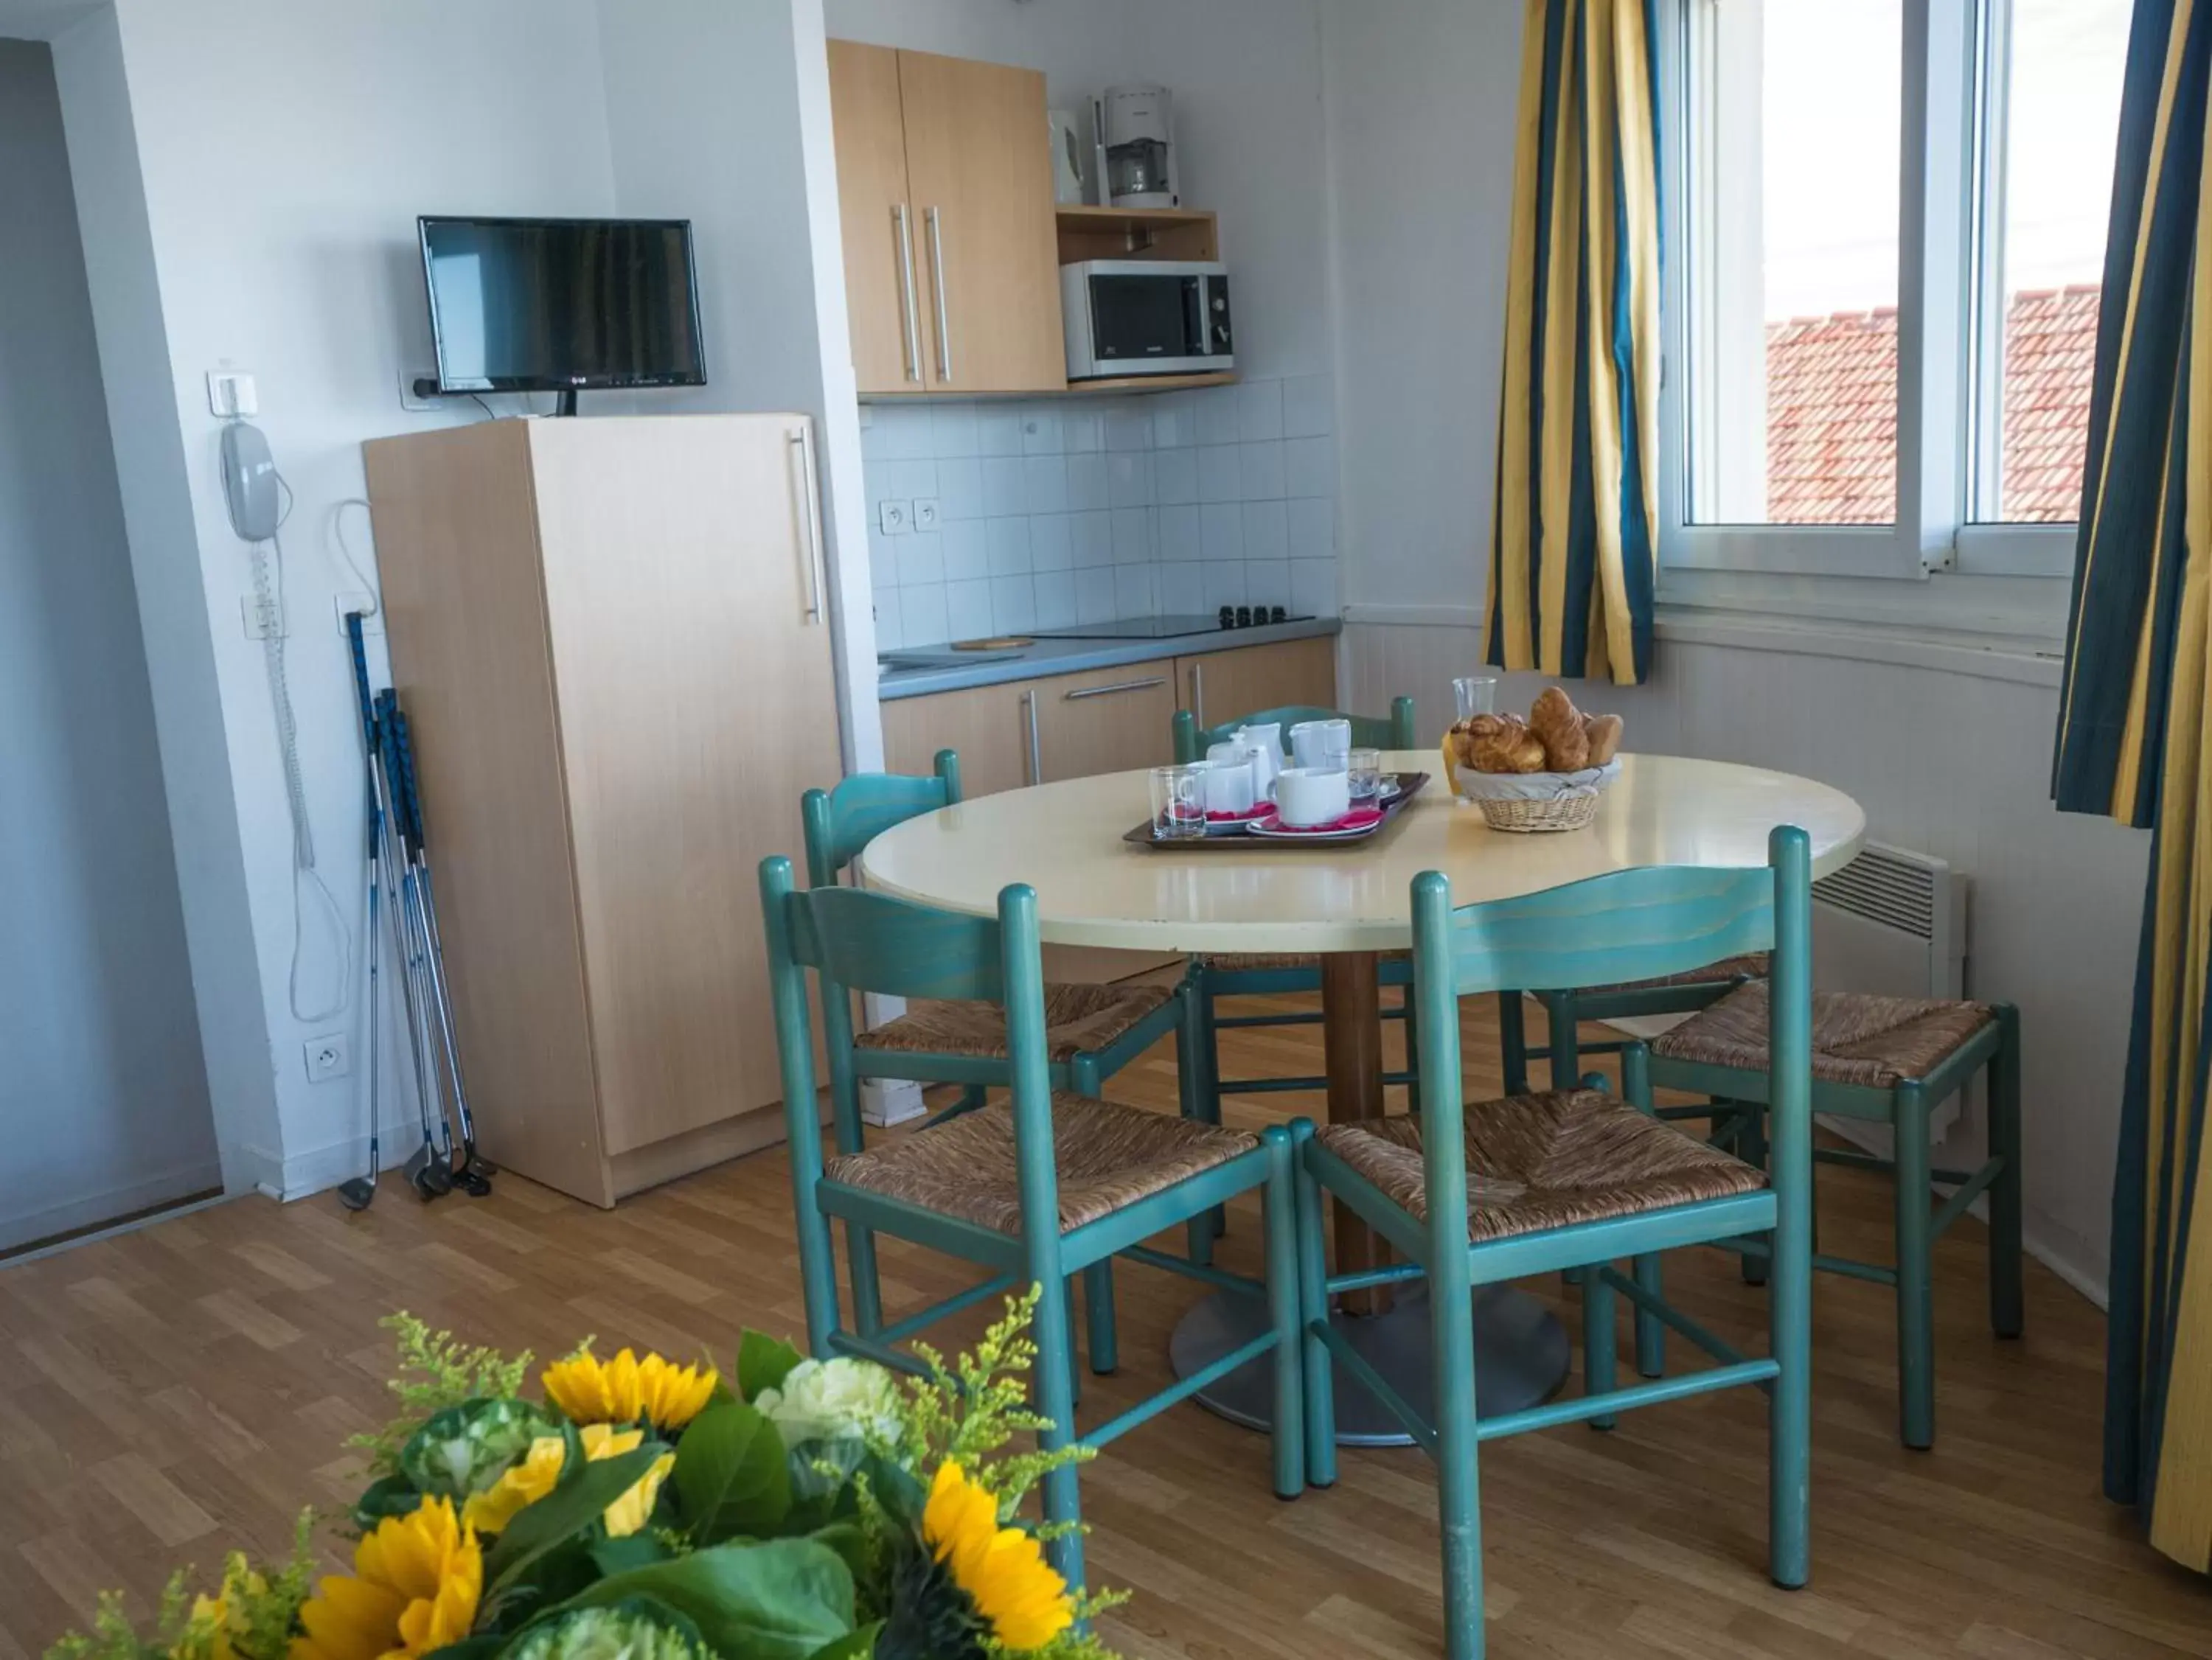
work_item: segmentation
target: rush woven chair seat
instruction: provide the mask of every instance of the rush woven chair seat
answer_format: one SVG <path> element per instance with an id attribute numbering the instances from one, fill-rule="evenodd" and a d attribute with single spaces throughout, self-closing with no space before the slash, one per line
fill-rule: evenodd
<path id="1" fill-rule="evenodd" d="M 1011 1081 L 1011 1054 L 1004 1010 L 990 1002 L 935 998 L 914 1003 L 903 1014 L 854 1037 L 850 999 L 824 1013 L 824 1025 L 843 1039 L 833 1053 L 831 1095 L 836 1144 L 841 1155 L 858 1154 L 864 1146 L 858 1083 L 866 1079 L 964 1085 L 960 1099 L 942 1117 L 981 1108 L 987 1087 Z M 1166 988 L 1073 985 L 1046 987 L 1048 1064 L 1051 1087 L 1096 1097 L 1108 1079 L 1169 1034 L 1191 1023 L 1194 1004 L 1184 985 Z M 939 752 L 929 778 L 874 772 L 848 777 L 831 791 L 808 791 L 801 801 L 809 884 L 817 888 L 837 887 L 851 863 L 875 836 L 917 815 L 958 803 L 962 797 L 958 756 L 950 749 Z M 1085 1279 L 1085 1308 L 1091 1366 L 1101 1372 L 1113 1371 L 1117 1354 L 1110 1262 L 1100 1262 Z M 852 1281 L 856 1329 L 873 1334 L 880 1325 L 880 1296 L 872 1243 L 863 1227 L 848 1227 L 848 1270 Z M 1210 1247 L 1212 1223 L 1200 1221 L 1194 1230 Z M 1197 1095 L 1186 1088 L 1186 1109 L 1194 1118 Z"/>
<path id="2" fill-rule="evenodd" d="M 1063 1093 L 1052 1096 L 1054 1174 L 1062 1231 L 1079 1228 L 1261 1147 L 1260 1136 Z M 827 1179 L 922 1207 L 1013 1236 L 1023 1227 L 1017 1123 L 1010 1106 L 999 1102 L 876 1150 L 828 1160 Z"/>
<path id="3" fill-rule="evenodd" d="M 1327 1086 L 1319 1076 L 1221 1079 L 1218 1033 L 1222 1030 L 1320 1024 L 1319 1011 L 1227 1016 L 1218 1014 L 1216 1002 L 1222 997 L 1318 993 L 1322 986 L 1322 959 L 1316 954 L 1285 953 L 1242 954 L 1213 953 L 1194 958 L 1188 983 L 1198 1005 L 1201 1107 L 1218 1123 L 1222 1095 L 1318 1090 Z M 1212 744 L 1230 740 L 1240 726 L 1279 724 L 1287 740 L 1290 726 L 1304 721 L 1344 719 L 1351 723 L 1353 746 L 1392 750 L 1416 749 L 1414 704 L 1410 698 L 1398 697 L 1388 718 L 1356 716 L 1319 707 L 1288 706 L 1266 710 L 1204 729 L 1190 710 L 1176 712 L 1171 727 L 1174 753 L 1179 764 L 1203 761 Z M 1382 960 L 1381 984 L 1408 988 L 1401 1007 L 1383 1010 L 1383 1018 L 1411 1021 L 1411 958 L 1405 953 L 1390 953 Z M 1411 1066 L 1404 1072 L 1386 1074 L 1386 1082 L 1413 1087 Z"/>
<path id="4" fill-rule="evenodd" d="M 1105 1050 L 1176 1001 L 1176 987 L 1048 984 L 1045 990 L 1046 1045 L 1050 1061 L 1068 1063 L 1084 1051 Z M 910 1004 L 905 1015 L 856 1035 L 855 1042 L 861 1050 L 1006 1058 L 1009 1051 L 1004 1009 L 988 1003 L 933 1001 Z"/>
<path id="5" fill-rule="evenodd" d="M 1892 1126 L 1895 1154 L 1887 1160 L 1855 1149 L 1818 1148 L 1815 1160 L 1894 1173 L 1893 1263 L 1881 1265 L 1819 1252 L 1814 1268 L 1896 1287 L 1901 1439 L 1911 1448 L 1929 1447 L 1934 1435 L 1933 1242 L 1985 1190 L 1989 1197 L 1989 1281 L 1991 1327 L 1999 1337 L 2017 1337 L 2023 1326 L 2019 1021 L 2011 1005 L 1976 1002 L 1905 999 L 1845 992 L 1814 995 L 1810 1037 L 1814 1111 Z M 1728 1102 L 1722 1133 L 1751 1162 L 1765 1158 L 1769 982 L 1753 979 L 1726 993 L 1650 1045 L 1650 1066 L 1655 1083 Z M 1986 1067 L 1988 1078 L 1988 1157 L 1973 1170 L 1936 1168 L 1931 1163 L 1931 1114 Z M 1742 1246 L 1747 1279 L 1762 1278 L 1765 1259 L 1755 1242 Z M 1938 1182 L 1954 1189 L 1931 1215 L 1931 1189 Z"/>
<path id="6" fill-rule="evenodd" d="M 1751 1192 L 1767 1186 L 1765 1173 L 1598 1090 L 1577 1089 L 1470 1104 L 1462 1110 L 1469 1240 L 1503 1239 Z M 1328 1125 L 1317 1130 L 1315 1141 L 1419 1221 L 1428 1219 L 1423 1119 L 1395 1116 L 1375 1121 Z"/>
<path id="7" fill-rule="evenodd" d="M 760 874 L 808 1342 L 815 1358 L 858 1354 L 912 1372 L 926 1369 L 900 1345 L 945 1317 L 1001 1294 L 1034 1292 L 1032 1388 L 1042 1454 L 1078 1444 L 1095 1451 L 1248 1364 L 1266 1362 L 1273 1378 L 1272 1482 L 1278 1496 L 1296 1497 L 1305 1487 L 1304 1385 L 1296 1195 L 1290 1133 L 1279 1124 L 1254 1135 L 1054 1091 L 1035 891 L 1021 884 L 1000 891 L 995 918 L 950 912 L 874 893 L 830 885 L 798 891 L 789 860 L 765 860 Z M 833 1098 L 851 1092 L 855 1057 L 850 1024 L 837 1018 L 854 993 L 999 1005 L 1006 1010 L 1010 1099 L 923 1128 L 878 1149 L 857 1148 L 824 1163 L 807 972 L 817 980 Z M 1216 1360 L 1089 1428 L 1078 1425 L 1068 1276 L 1092 1277 L 1118 1257 L 1261 1298 L 1268 1312 L 1265 1330 Z M 847 1327 L 840 1307 L 830 1227 L 838 1221 L 868 1240 L 883 1233 L 980 1266 L 980 1282 L 869 1331 Z M 1265 1279 L 1200 1266 L 1144 1243 L 1180 1222 L 1194 1239 L 1212 1208 L 1253 1191 L 1264 1196 Z M 1067 1462 L 1043 1475 L 1039 1486 L 1051 1565 L 1078 1589 L 1085 1576 L 1077 1468 Z"/>
<path id="8" fill-rule="evenodd" d="M 1304 1119 L 1291 1127 L 1297 1155 L 1310 1481 L 1325 1487 L 1335 1479 L 1334 1371 L 1340 1365 L 1398 1419 L 1437 1464 L 1447 1648 L 1450 1660 L 1479 1660 L 1485 1648 L 1477 1443 L 1579 1421 L 1607 1430 L 1622 1410 L 1750 1384 L 1769 1393 L 1769 1573 L 1779 1586 L 1802 1586 L 1808 1575 L 1812 1077 L 1809 1046 L 1810 840 L 1801 829 L 1779 827 L 1770 837 L 1768 866 L 1752 869 L 1631 868 L 1543 892 L 1453 909 L 1449 879 L 1430 870 L 1411 886 L 1422 1113 L 1316 1131 Z M 1660 978 L 1715 959 L 1771 948 L 1774 1160 L 1770 1174 L 1652 1117 L 1650 1057 L 1638 1043 L 1622 1051 L 1623 1100 L 1587 1087 L 1464 1106 L 1459 1001 L 1468 995 Z M 1582 1394 L 1477 1420 L 1473 1291 L 1481 1285 L 1570 1269 L 1581 1272 L 1584 1387 Z M 1667 1249 L 1747 1238 L 1765 1241 L 1773 1260 L 1766 1356 L 1744 1355 L 1664 1301 L 1650 1269 Z M 1383 1378 L 1330 1319 L 1330 1294 L 1419 1277 L 1428 1281 L 1436 1418 L 1431 1423 Z M 1626 1296 L 1643 1325 L 1668 1324 L 1716 1361 L 1704 1370 L 1617 1384 L 1617 1299 Z M 1399 1264 L 1330 1276 L 1324 1263 L 1323 1195 L 1346 1207 L 1395 1248 Z"/>
<path id="9" fill-rule="evenodd" d="M 1577 1028 L 1582 1021 L 1681 1015 L 1698 1011 L 1747 979 L 1763 978 L 1768 972 L 1768 954 L 1752 952 L 1662 977 L 1583 988 L 1563 989 L 1533 993 L 1547 1012 L 1549 1081 L 1554 1087 L 1566 1087 L 1580 1075 L 1581 1061 L 1587 1055 L 1619 1052 L 1626 1039 L 1582 1044 Z M 1504 1087 L 1509 1094 L 1525 1094 L 1528 1087 L 1527 1040 L 1522 992 L 1501 993 L 1498 1003 Z"/>

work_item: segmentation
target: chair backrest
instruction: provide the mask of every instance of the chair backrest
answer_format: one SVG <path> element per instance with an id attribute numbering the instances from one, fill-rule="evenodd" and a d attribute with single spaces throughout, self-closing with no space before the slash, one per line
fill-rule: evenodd
<path id="1" fill-rule="evenodd" d="M 1390 715 L 1384 718 L 1364 717 L 1321 707 L 1291 706 L 1259 712 L 1209 728 L 1200 728 L 1191 711 L 1179 710 L 1173 718 L 1174 752 L 1178 764 L 1188 764 L 1203 760 L 1212 743 L 1230 740 L 1240 726 L 1280 723 L 1287 749 L 1289 728 L 1300 722 L 1342 718 L 1350 720 L 1353 746 L 1399 750 L 1416 749 L 1414 701 L 1401 696 L 1394 700 Z"/>
<path id="2" fill-rule="evenodd" d="M 1771 948 L 1770 1100 L 1779 1154 L 1786 1142 L 1795 1162 L 1810 1158 L 1810 844 L 1804 830 L 1784 825 L 1770 833 L 1768 865 L 1752 869 L 1657 867 L 1608 873 L 1538 894 L 1452 908 L 1449 878 L 1433 869 L 1413 878 L 1412 916 L 1425 1167 L 1432 1244 L 1440 1251 L 1462 1224 L 1467 1200 L 1458 999 L 1480 991 L 1563 989 L 1657 977 L 1693 969 L 1729 956 Z M 1553 1088 L 1571 1088 L 1575 1080 L 1558 1079 Z"/>
<path id="3" fill-rule="evenodd" d="M 799 890 L 789 859 L 778 855 L 763 862 L 759 879 L 794 1183 L 819 1178 L 822 1154 L 805 971 L 817 972 L 832 1091 L 842 1100 L 854 1088 L 849 991 L 858 990 L 904 997 L 994 1001 L 1005 1006 L 1024 1228 L 1057 1233 L 1058 1206 L 1053 1153 L 1050 1078 L 1041 950 L 1034 890 L 1021 883 L 1000 890 L 996 918 L 947 912 L 878 894 L 833 886 Z"/>
<path id="4" fill-rule="evenodd" d="M 847 777 L 831 791 L 809 790 L 801 800 L 809 883 L 816 888 L 835 884 L 852 861 L 877 834 L 911 818 L 959 802 L 962 798 L 957 753 L 949 748 L 937 753 L 934 773 L 927 778 L 891 773 L 861 773 Z"/>

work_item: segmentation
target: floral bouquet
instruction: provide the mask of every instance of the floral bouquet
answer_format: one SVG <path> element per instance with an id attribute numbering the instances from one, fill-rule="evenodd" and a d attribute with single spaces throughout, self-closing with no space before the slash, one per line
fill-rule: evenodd
<path id="1" fill-rule="evenodd" d="M 352 1510 L 354 1573 L 313 1581 L 313 1516 L 303 1516 L 290 1560 L 265 1568 L 233 1554 L 213 1590 L 194 1595 L 183 1572 L 171 1581 L 150 1636 L 141 1635 L 114 1596 L 104 1599 L 92 1633 L 64 1637 L 46 1660 L 795 1660 L 1113 1659 L 1085 1631 L 1090 1617 L 1118 1599 L 1073 1594 L 1042 1554 L 1051 1531 L 1011 1525 L 1020 1499 L 1046 1472 L 1084 1453 L 1005 1454 L 1015 1435 L 1048 1426 L 1024 1408 L 1030 1293 L 951 1371 L 927 1349 L 928 1380 L 903 1380 L 866 1360 L 807 1360 L 789 1345 L 747 1330 L 737 1353 L 735 1389 L 714 1368 L 623 1351 L 604 1360 L 584 1347 L 543 1372 L 539 1401 L 523 1392 L 531 1359 L 465 1348 L 403 1312 L 385 1322 L 399 1337 L 402 1417 L 361 1442 L 375 1476 Z"/>

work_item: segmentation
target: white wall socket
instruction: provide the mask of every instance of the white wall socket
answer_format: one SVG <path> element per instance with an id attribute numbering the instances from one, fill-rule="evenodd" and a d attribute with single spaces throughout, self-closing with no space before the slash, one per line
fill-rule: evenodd
<path id="1" fill-rule="evenodd" d="M 885 536 L 908 534 L 913 528 L 914 504 L 907 500 L 886 500 L 879 502 L 879 529 Z"/>
<path id="2" fill-rule="evenodd" d="M 219 418 L 249 417 L 258 414 L 258 392 L 252 375 L 227 371 L 209 371 L 206 379 L 210 412 Z"/>
<path id="3" fill-rule="evenodd" d="M 349 1038 L 341 1033 L 309 1039 L 303 1046 L 303 1055 L 307 1077 L 311 1082 L 323 1082 L 346 1075 L 350 1072 L 350 1050 Z"/>
<path id="4" fill-rule="evenodd" d="M 405 410 L 418 412 L 435 411 L 443 407 L 441 399 L 435 396 L 427 397 L 419 395 L 415 389 L 417 380 L 425 380 L 434 384 L 437 379 L 435 368 L 417 367 L 400 369 L 398 375 L 398 386 L 401 408 Z"/>
<path id="5" fill-rule="evenodd" d="M 341 638 L 349 638 L 346 620 L 349 614 L 357 611 L 363 614 L 362 632 L 365 637 L 385 633 L 384 621 L 380 608 L 375 608 L 374 597 L 366 591 L 340 591 L 331 597 L 337 631 Z"/>
<path id="6" fill-rule="evenodd" d="M 937 499 L 918 498 L 913 504 L 912 527 L 916 533 L 933 532 L 939 529 L 941 516 L 940 504 Z"/>

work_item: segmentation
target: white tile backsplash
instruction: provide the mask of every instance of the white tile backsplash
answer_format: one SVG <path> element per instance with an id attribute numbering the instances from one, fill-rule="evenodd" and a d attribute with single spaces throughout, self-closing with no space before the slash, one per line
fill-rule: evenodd
<path id="1" fill-rule="evenodd" d="M 1064 627 L 1150 614 L 1209 611 L 1221 604 L 1279 604 L 1325 615 L 1338 611 L 1333 384 L 1327 374 L 1148 397 L 868 406 L 862 445 L 878 634 L 885 646 L 923 647 L 994 633 Z M 943 521 L 939 532 L 884 536 L 878 527 L 882 500 L 938 500 Z"/>

